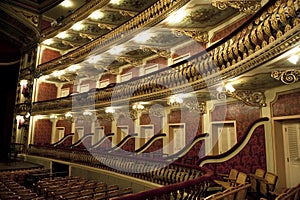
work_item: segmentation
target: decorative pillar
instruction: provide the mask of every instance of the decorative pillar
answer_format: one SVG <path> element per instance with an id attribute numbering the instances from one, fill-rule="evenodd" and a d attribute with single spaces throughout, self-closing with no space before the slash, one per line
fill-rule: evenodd
<path id="1" fill-rule="evenodd" d="M 51 137 L 51 144 L 55 143 L 56 142 L 58 141 L 55 141 L 56 135 L 56 128 L 57 120 L 57 116 L 52 116 L 54 117 L 50 117 L 50 121 L 52 122 L 52 126 Z"/>
<path id="2" fill-rule="evenodd" d="M 169 123 L 168 119 L 169 115 L 171 112 L 171 111 L 170 107 L 165 107 L 164 112 L 164 114 L 162 118 L 163 122 L 162 121 L 163 126 L 162 129 L 162 133 L 166 133 L 166 137 L 163 137 L 163 153 L 165 154 L 169 154 L 169 148 L 168 144 L 169 140 Z"/>

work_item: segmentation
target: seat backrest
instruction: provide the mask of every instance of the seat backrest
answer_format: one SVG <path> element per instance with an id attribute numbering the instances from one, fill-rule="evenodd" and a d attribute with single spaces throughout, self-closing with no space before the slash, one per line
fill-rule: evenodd
<path id="1" fill-rule="evenodd" d="M 265 170 L 260 168 L 257 168 L 255 171 L 255 176 L 258 177 L 263 178 L 265 175 Z"/>
<path id="2" fill-rule="evenodd" d="M 247 174 L 243 173 L 244 172 L 239 172 L 236 180 L 236 185 L 242 184 L 246 182 L 247 178 Z"/>
<path id="3" fill-rule="evenodd" d="M 231 169 L 228 177 L 229 180 L 235 180 L 237 178 L 239 171 L 236 169 Z"/>
<path id="4" fill-rule="evenodd" d="M 252 187 L 251 186 L 251 184 L 249 183 L 244 183 L 240 185 L 239 185 L 237 189 L 236 196 L 235 194 L 235 199 L 238 200 L 246 199 L 248 188 Z"/>
<path id="5" fill-rule="evenodd" d="M 279 176 L 275 174 L 270 172 L 266 172 L 264 179 L 268 182 L 269 186 L 269 190 L 272 191 L 274 191 L 277 181 L 278 177 Z"/>

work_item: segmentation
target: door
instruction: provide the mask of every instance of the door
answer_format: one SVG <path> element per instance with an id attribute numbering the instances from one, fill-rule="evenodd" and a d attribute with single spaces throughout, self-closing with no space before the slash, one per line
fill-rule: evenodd
<path id="1" fill-rule="evenodd" d="M 129 127 L 127 126 L 118 126 L 117 129 L 116 143 L 115 143 L 116 145 L 121 142 L 122 139 L 129 134 Z"/>
<path id="2" fill-rule="evenodd" d="M 102 138 L 104 135 L 104 127 L 102 126 L 100 127 L 95 128 L 95 134 L 93 135 L 92 144 L 96 144 L 101 138 L 102 140 Z"/>
<path id="3" fill-rule="evenodd" d="M 63 127 L 58 127 L 56 128 L 55 141 L 54 142 L 60 141 L 64 136 L 65 130 L 65 128 Z"/>
<path id="4" fill-rule="evenodd" d="M 287 187 L 295 187 L 300 181 L 300 122 L 293 122 L 291 123 L 286 123 L 283 125 L 284 141 L 284 147 L 286 162 L 286 177 Z"/>
<path id="5" fill-rule="evenodd" d="M 224 126 L 222 127 L 218 127 L 218 132 L 219 138 L 218 142 L 219 152 L 217 153 L 221 154 L 227 151 L 233 147 L 236 143 L 237 140 L 236 135 L 235 128 L 233 122 L 232 124 L 228 123 L 229 124 L 224 124 Z"/>
<path id="6" fill-rule="evenodd" d="M 173 154 L 179 151 L 185 147 L 185 126 L 183 125 L 170 125 L 169 132 L 169 154 Z"/>

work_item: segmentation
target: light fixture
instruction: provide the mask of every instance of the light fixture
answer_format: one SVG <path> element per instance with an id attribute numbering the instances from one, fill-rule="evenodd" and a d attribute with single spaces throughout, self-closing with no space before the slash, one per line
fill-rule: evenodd
<path id="1" fill-rule="evenodd" d="M 82 22 L 78 22 L 76 23 L 70 28 L 76 31 L 79 31 L 83 29 L 83 25 Z"/>
<path id="2" fill-rule="evenodd" d="M 144 109 L 144 106 L 139 102 L 134 104 L 133 103 L 132 109 L 138 111 L 140 111 Z"/>
<path id="3" fill-rule="evenodd" d="M 66 8 L 72 7 L 73 5 L 72 1 L 70 0 L 64 0 L 63 3 L 62 1 L 60 5 Z"/>
<path id="4" fill-rule="evenodd" d="M 94 11 L 92 14 L 89 15 L 89 16 L 91 19 L 96 20 L 103 18 L 104 14 L 104 13 L 99 10 Z"/>
<path id="5" fill-rule="evenodd" d="M 68 37 L 68 34 L 64 31 L 65 32 L 61 32 L 55 36 L 61 39 L 64 39 Z"/>
<path id="6" fill-rule="evenodd" d="M 50 119 L 57 119 L 57 115 L 52 114 L 51 116 L 50 114 Z"/>
<path id="7" fill-rule="evenodd" d="M 81 67 L 77 64 L 73 65 L 72 65 L 68 67 L 68 70 L 72 72 L 74 72 L 80 68 Z"/>
<path id="8" fill-rule="evenodd" d="M 187 15 L 187 11 L 183 8 L 180 9 L 174 12 L 166 19 L 168 23 L 178 23 L 182 21 Z"/>
<path id="9" fill-rule="evenodd" d="M 72 114 L 70 112 L 66 112 L 68 113 L 65 113 L 65 117 L 68 118 L 72 118 Z"/>
<path id="10" fill-rule="evenodd" d="M 182 102 L 183 104 L 183 100 L 181 96 L 177 95 L 173 95 L 169 97 L 167 104 L 171 106 L 179 106 Z"/>
<path id="11" fill-rule="evenodd" d="M 83 114 L 85 116 L 91 116 L 93 113 L 90 111 L 84 111 Z"/>
<path id="12" fill-rule="evenodd" d="M 292 56 L 288 58 L 288 61 L 295 65 L 296 65 L 299 59 L 299 56 L 297 55 L 292 55 Z"/>
<path id="13" fill-rule="evenodd" d="M 134 41 L 138 43 L 144 43 L 150 39 L 153 35 L 153 33 L 152 33 L 148 30 L 145 31 L 140 33 L 133 38 Z"/>
<path id="14" fill-rule="evenodd" d="M 119 5 L 121 2 L 121 0 L 111 0 L 110 3 L 115 5 Z"/>
<path id="15" fill-rule="evenodd" d="M 119 46 L 115 46 L 108 51 L 110 54 L 115 55 L 119 55 L 126 49 L 121 45 L 117 45 Z"/>
<path id="16" fill-rule="evenodd" d="M 29 112 L 27 112 L 25 116 L 26 120 L 27 119 L 31 116 Z"/>
<path id="17" fill-rule="evenodd" d="M 42 43 L 46 45 L 50 45 L 54 43 L 53 39 L 46 39 L 46 40 L 42 42 Z"/>
<path id="18" fill-rule="evenodd" d="M 105 113 L 112 113 L 110 114 L 115 113 L 115 109 L 112 107 L 108 107 L 105 109 Z"/>
<path id="19" fill-rule="evenodd" d="M 62 71 L 54 71 L 52 75 L 55 77 L 58 77 L 64 74 L 65 73 L 61 70 Z"/>

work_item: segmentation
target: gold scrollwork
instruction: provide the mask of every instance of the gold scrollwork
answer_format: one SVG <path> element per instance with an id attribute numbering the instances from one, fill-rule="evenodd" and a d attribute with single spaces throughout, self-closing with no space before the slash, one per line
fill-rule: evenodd
<path id="1" fill-rule="evenodd" d="M 271 77 L 277 80 L 281 81 L 285 84 L 292 84 L 298 81 L 300 76 L 300 70 L 291 69 L 293 70 L 279 71 L 274 71 L 271 73 Z"/>
<path id="2" fill-rule="evenodd" d="M 231 7 L 237 9 L 241 12 L 247 13 L 251 14 L 256 12 L 257 10 L 261 8 L 261 0 L 239 0 L 241 1 L 233 0 L 212 0 L 212 4 L 215 8 L 216 7 L 221 10 L 225 10 L 226 8 Z"/>

